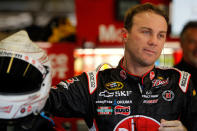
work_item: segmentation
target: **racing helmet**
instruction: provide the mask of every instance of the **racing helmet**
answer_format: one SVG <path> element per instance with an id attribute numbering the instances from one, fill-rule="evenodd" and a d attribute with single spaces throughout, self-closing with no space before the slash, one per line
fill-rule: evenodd
<path id="1" fill-rule="evenodd" d="M 51 85 L 51 72 L 50 63 L 46 53 L 34 43 L 30 39 L 26 31 L 22 30 L 0 41 L 0 119 L 13 119 L 22 118 L 27 116 L 31 114 L 37 114 L 41 111 L 45 104 L 48 97 Z"/>

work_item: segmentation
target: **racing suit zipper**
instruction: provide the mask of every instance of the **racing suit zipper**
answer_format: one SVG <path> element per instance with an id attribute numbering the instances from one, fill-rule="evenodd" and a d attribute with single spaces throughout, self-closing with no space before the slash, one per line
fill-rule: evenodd
<path id="1" fill-rule="evenodd" d="M 138 85 L 141 95 L 143 91 L 143 87 L 139 82 Z"/>

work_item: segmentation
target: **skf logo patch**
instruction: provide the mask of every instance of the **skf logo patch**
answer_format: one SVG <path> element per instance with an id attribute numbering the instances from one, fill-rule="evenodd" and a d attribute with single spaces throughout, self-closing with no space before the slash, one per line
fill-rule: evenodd
<path id="1" fill-rule="evenodd" d="M 118 105 L 114 108 L 114 112 L 116 116 L 117 114 L 126 115 L 130 115 L 130 106 L 125 107 L 127 106 L 122 106 Z"/>
<path id="2" fill-rule="evenodd" d="M 163 99 L 167 101 L 172 101 L 173 100 L 175 95 L 174 95 L 173 91 L 169 90 L 167 90 L 163 92 L 162 95 Z"/>
<path id="3" fill-rule="evenodd" d="M 111 82 L 106 84 L 105 83 L 105 87 L 109 90 L 118 90 L 122 89 L 124 85 L 123 84 L 122 82 Z"/>
<path id="4" fill-rule="evenodd" d="M 111 97 L 115 96 L 116 97 L 121 97 L 119 96 L 123 97 L 126 97 L 131 95 L 132 93 L 132 91 L 120 91 L 108 92 L 107 90 L 103 90 L 105 91 L 99 93 L 99 96 L 107 97 Z"/>
<path id="5" fill-rule="evenodd" d="M 99 115 L 111 115 L 113 111 L 112 107 L 108 106 L 101 106 L 100 108 L 99 106 L 97 110 L 98 114 Z"/>

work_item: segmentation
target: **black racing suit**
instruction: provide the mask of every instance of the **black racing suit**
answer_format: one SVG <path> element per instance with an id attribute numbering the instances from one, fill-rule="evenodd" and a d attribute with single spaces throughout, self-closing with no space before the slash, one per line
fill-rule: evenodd
<path id="1" fill-rule="evenodd" d="M 178 70 L 173 68 L 167 69 L 163 69 L 155 67 L 146 73 L 142 78 L 131 74 L 122 67 L 122 62 L 120 62 L 119 66 L 116 68 L 107 69 L 103 71 L 88 72 L 64 81 L 60 82 L 55 88 L 51 90 L 50 96 L 47 102 L 45 109 L 49 111 L 54 115 L 64 117 L 83 117 L 87 124 L 90 130 L 109 131 L 149 131 L 155 131 L 159 129 L 161 119 L 170 120 L 181 120 L 184 125 L 189 128 L 191 97 L 190 74 Z"/>
<path id="2" fill-rule="evenodd" d="M 192 106 L 192 131 L 197 131 L 197 96 L 196 98 L 197 94 L 196 95 L 197 86 L 197 68 L 191 65 L 182 59 L 178 64 L 174 66 L 174 67 L 187 72 L 191 74 L 191 80 L 193 84 L 193 88 L 195 89 L 194 91 L 194 95 L 195 95 L 192 100 L 193 101 Z"/>

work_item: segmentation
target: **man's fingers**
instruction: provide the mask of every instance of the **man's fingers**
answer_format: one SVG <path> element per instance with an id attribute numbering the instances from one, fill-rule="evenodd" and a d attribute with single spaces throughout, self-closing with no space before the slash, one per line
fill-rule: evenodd
<path id="1" fill-rule="evenodd" d="M 176 120 L 171 121 L 161 120 L 161 126 L 166 127 L 176 127 L 182 125 L 182 123 L 180 121 Z"/>
<path id="2" fill-rule="evenodd" d="M 183 125 L 181 122 L 182 121 L 176 120 L 172 120 L 168 121 L 168 120 L 161 119 L 161 125 L 160 123 L 159 131 L 187 131 L 187 130 Z"/>
<path id="3" fill-rule="evenodd" d="M 165 119 L 161 119 L 161 123 L 165 122 L 166 120 Z"/>
<path id="4" fill-rule="evenodd" d="M 180 129 L 177 127 L 159 127 L 159 129 L 157 130 L 162 131 L 178 131 Z"/>

